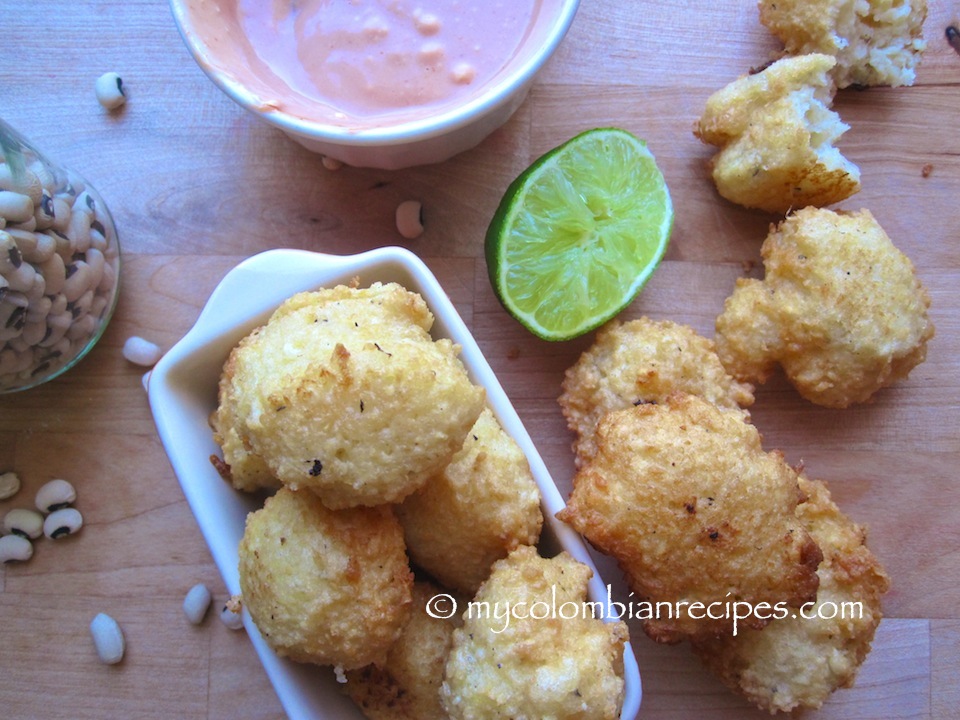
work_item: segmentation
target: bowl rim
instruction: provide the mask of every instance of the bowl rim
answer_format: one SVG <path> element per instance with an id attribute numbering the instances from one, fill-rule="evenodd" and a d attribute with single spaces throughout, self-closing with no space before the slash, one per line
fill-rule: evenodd
<path id="1" fill-rule="evenodd" d="M 225 70 L 217 67 L 209 59 L 208 48 L 191 24 L 187 5 L 190 0 L 170 0 L 171 10 L 180 35 L 195 61 L 206 75 L 229 97 L 242 107 L 289 134 L 338 145 L 361 147 L 398 145 L 429 139 L 456 131 L 494 112 L 524 90 L 539 70 L 554 53 L 571 26 L 581 0 L 559 0 L 560 7 L 541 46 L 499 80 L 465 103 L 428 118 L 401 122 L 395 125 L 365 127 L 358 129 L 310 120 L 265 105 Z"/>
<path id="2" fill-rule="evenodd" d="M 423 261 L 408 249 L 390 246 L 351 255 L 331 255 L 303 250 L 280 249 L 265 251 L 243 261 L 227 273 L 213 291 L 192 328 L 163 356 L 146 377 L 149 403 L 162 444 L 229 593 L 240 593 L 237 563 L 237 525 L 253 509 L 263 500 L 240 493 L 219 477 L 205 454 L 187 453 L 183 445 L 197 442 L 184 436 L 207 418 L 216 400 L 216 387 L 205 389 L 209 397 L 197 397 L 198 361 L 220 370 L 229 350 L 255 326 L 262 323 L 282 301 L 299 291 L 348 282 L 358 276 L 363 284 L 399 277 L 409 278 L 409 289 L 421 294 L 436 318 L 434 331 L 461 346 L 461 358 L 473 380 L 486 388 L 488 405 L 525 454 L 540 490 L 545 534 L 541 539 L 570 554 L 592 570 L 587 599 L 603 604 L 606 618 L 612 615 L 608 591 L 582 537 L 554 516 L 566 504 L 520 418 L 448 295 Z M 264 640 L 246 612 L 243 622 L 277 695 L 291 720 L 306 720 L 327 717 L 327 693 L 317 696 L 317 668 L 278 657 Z M 639 710 L 642 694 L 641 679 L 636 658 L 629 639 L 624 646 L 624 699 L 620 718 L 633 720 Z M 212 431 L 201 442 L 212 444 Z"/>

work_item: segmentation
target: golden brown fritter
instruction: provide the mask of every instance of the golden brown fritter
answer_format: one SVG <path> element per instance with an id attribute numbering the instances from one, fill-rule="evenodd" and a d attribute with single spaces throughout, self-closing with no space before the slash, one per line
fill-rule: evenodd
<path id="1" fill-rule="evenodd" d="M 422 485 L 426 478 L 446 465 L 461 445 L 484 405 L 484 390 L 472 383 L 457 355 L 459 349 L 447 339 L 433 340 L 428 333 L 434 319 L 420 296 L 394 284 L 376 284 L 367 289 L 341 287 L 300 294 L 283 303 L 267 323 L 236 346 L 225 368 L 225 382 L 243 440 L 284 484 L 295 489 L 310 488 L 331 508 L 397 502 Z"/>
<path id="2" fill-rule="evenodd" d="M 760 21 L 784 43 L 786 53 L 794 55 L 821 53 L 837 57 L 837 64 L 833 72 L 837 86 L 843 88 L 853 85 L 913 85 L 925 44 L 922 38 L 922 26 L 927 14 L 927 0 L 759 0 Z"/>
<path id="3" fill-rule="evenodd" d="M 798 607 L 816 597 L 817 581 L 816 568 L 822 558 L 820 550 L 794 516 L 800 497 L 796 473 L 779 453 L 763 451 L 758 431 L 738 411 L 724 410 L 694 395 L 675 395 L 662 404 L 637 406 L 605 415 L 597 428 L 597 455 L 577 473 L 568 506 L 558 514 L 602 552 L 616 559 L 631 589 L 642 602 L 674 604 L 643 622 L 647 635 L 660 642 L 677 642 L 688 636 L 732 631 L 734 622 L 725 604 L 740 601 L 756 606 L 762 602 Z M 741 626 L 763 627 L 764 619 L 755 615 L 739 620 Z"/>
<path id="4" fill-rule="evenodd" d="M 230 390 L 230 379 L 233 374 L 232 370 L 225 370 L 221 377 L 219 392 L 219 402 L 216 411 L 210 416 L 210 423 L 214 433 L 214 440 L 222 449 L 222 462 L 215 458 L 211 459 L 219 473 L 238 490 L 252 492 L 263 489 L 274 490 L 280 487 L 281 483 L 271 471 L 262 458 L 252 452 L 242 427 L 236 419 L 235 396 Z"/>
<path id="5" fill-rule="evenodd" d="M 409 554 L 414 563 L 429 573 L 441 584 L 472 596 L 489 574 L 492 564 L 519 545 L 534 545 L 538 541 L 543 520 L 540 508 L 540 493 L 525 456 L 515 441 L 504 431 L 491 411 L 486 408 L 468 435 L 463 447 L 443 470 L 429 479 L 421 490 L 407 497 L 395 510 L 403 528 Z"/>
<path id="6" fill-rule="evenodd" d="M 823 206 L 843 200 L 860 190 L 860 169 L 842 156 L 834 144 L 849 128 L 830 107 L 835 87 L 829 74 L 835 63 L 833 57 L 821 53 L 781 59 L 760 72 L 740 78 L 711 96 L 693 131 L 703 142 L 718 146 L 720 150 L 711 161 L 712 175 L 720 195 L 734 203 L 775 213 L 785 213 L 794 208 L 810 205 Z"/>
<path id="7" fill-rule="evenodd" d="M 239 547 L 239 577 L 243 603 L 267 644 L 279 655 L 298 661 L 351 669 L 374 663 L 382 663 L 402 630 L 410 610 L 412 578 L 404 546 L 401 527 L 388 506 L 333 511 L 326 508 L 314 493 L 283 488 L 247 517 L 245 531 Z"/>
<path id="8" fill-rule="evenodd" d="M 391 647 L 385 663 L 379 667 L 372 665 L 346 673 L 347 680 L 344 689 L 369 720 L 445 720 L 449 717 L 441 705 L 439 692 L 454 630 L 463 624 L 459 612 L 447 619 L 439 617 L 436 608 L 432 615 L 426 611 L 431 599 L 446 592 L 438 586 L 422 581 L 415 581 L 413 589 L 413 601 L 410 617 L 396 643 Z"/>
<path id="9" fill-rule="evenodd" d="M 788 712 L 797 708 L 818 708 L 834 690 L 853 685 L 860 666 L 868 654 L 875 631 L 882 617 L 881 597 L 889 588 L 889 580 L 880 564 L 865 544 L 865 530 L 843 514 L 832 500 L 826 485 L 820 481 L 811 481 L 800 475 L 800 487 L 808 499 L 797 508 L 797 517 L 822 549 L 824 557 L 817 571 L 820 581 L 816 605 L 804 610 L 805 618 L 796 613 L 774 620 L 761 631 L 745 629 L 736 636 L 726 635 L 693 641 L 694 649 L 708 667 L 728 685 L 760 708 L 772 712 Z"/>
<path id="10" fill-rule="evenodd" d="M 594 431 L 599 420 L 607 413 L 643 403 L 663 403 L 674 391 L 697 395 L 723 408 L 738 409 L 753 404 L 752 386 L 738 381 L 728 375 L 716 354 L 713 342 L 697 334 L 691 327 L 664 320 L 658 321 L 644 317 L 626 322 L 612 321 L 599 331 L 593 344 L 565 374 L 559 402 L 569 428 L 577 434 L 574 444 L 577 466 L 581 466 L 595 455 Z"/>
<path id="11" fill-rule="evenodd" d="M 764 280 L 740 279 L 716 323 L 716 343 L 719 356 L 729 372 L 743 381 L 764 382 L 778 362 L 800 394 L 812 402 L 829 407 L 841 408 L 870 399 L 877 390 L 907 376 L 911 370 L 925 359 L 927 342 L 934 336 L 934 327 L 928 316 L 929 298 L 910 261 L 895 246 L 868 210 L 852 213 L 807 208 L 792 214 L 770 232 L 761 249 L 766 272 Z"/>
<path id="12" fill-rule="evenodd" d="M 582 610 L 591 570 L 564 552 L 552 559 L 541 558 L 531 546 L 521 546 L 497 564 L 464 615 L 464 627 L 455 631 L 441 692 L 442 703 L 453 720 L 530 720 L 548 718 L 555 720 L 612 720 L 618 717 L 623 698 L 623 648 L 629 632 L 623 622 L 606 622 Z"/>

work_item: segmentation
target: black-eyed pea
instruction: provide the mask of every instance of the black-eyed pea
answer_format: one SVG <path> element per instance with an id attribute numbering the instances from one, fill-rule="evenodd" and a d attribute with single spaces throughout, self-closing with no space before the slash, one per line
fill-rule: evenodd
<path id="1" fill-rule="evenodd" d="M 423 232 L 423 224 L 422 205 L 419 201 L 413 200 L 408 200 L 399 204 L 395 213 L 395 220 L 397 229 L 401 236 L 407 239 L 417 239 Z"/>
<path id="2" fill-rule="evenodd" d="M 10 348 L 6 348 L 0 351 L 0 376 L 11 375 L 16 372 L 18 356 L 16 352 Z M 2 335 L 2 329 L 0 329 L 0 335 Z"/>
<path id="3" fill-rule="evenodd" d="M 100 661 L 105 664 L 112 665 L 120 662 L 123 658 L 125 650 L 125 641 L 123 633 L 118 623 L 110 616 L 104 613 L 98 613 L 91 622 L 90 629 L 96 652 Z"/>
<path id="4" fill-rule="evenodd" d="M 108 246 L 108 242 L 103 233 L 102 233 L 97 229 L 95 229 L 92 224 L 90 232 L 90 249 L 96 249 L 102 253 L 106 253 Z"/>
<path id="5" fill-rule="evenodd" d="M 69 507 L 76 500 L 77 496 L 75 488 L 68 480 L 56 478 L 49 481 L 39 488 L 35 497 L 35 507 L 43 513 L 49 513 Z"/>
<path id="6" fill-rule="evenodd" d="M 28 195 L 8 190 L 0 190 L 0 216 L 4 217 L 8 224 L 13 224 L 22 223 L 34 218 L 34 202 Z"/>
<path id="7" fill-rule="evenodd" d="M 49 332 L 45 338 L 38 343 L 38 346 L 42 348 L 54 348 L 62 340 L 66 337 L 66 334 L 73 322 L 72 316 L 67 310 L 61 313 L 48 315 L 47 322 Z"/>
<path id="8" fill-rule="evenodd" d="M 79 260 L 66 266 L 65 273 L 65 282 L 62 291 L 68 302 L 74 302 L 85 292 L 90 288 L 90 269 L 88 265 L 85 261 Z"/>
<path id="9" fill-rule="evenodd" d="M 81 205 L 78 197 L 78 201 L 74 205 L 73 210 L 66 234 L 70 238 L 73 251 L 83 253 L 90 247 L 90 228 L 94 216 L 92 211 L 88 208 Z"/>
<path id="10" fill-rule="evenodd" d="M 69 236 L 64 232 L 51 227 L 50 232 L 56 243 L 56 253 L 61 256 L 65 263 L 71 262 L 74 253 L 73 249 L 74 245 Z"/>
<path id="11" fill-rule="evenodd" d="M 52 195 L 44 188 L 40 203 L 36 205 L 34 212 L 34 218 L 37 230 L 45 230 L 53 226 L 55 219 L 55 208 Z"/>
<path id="12" fill-rule="evenodd" d="M 76 318 L 66 333 L 66 337 L 74 341 L 88 339 L 97 328 L 97 320 L 93 317 L 89 315 L 85 315 Z"/>
<path id="13" fill-rule="evenodd" d="M 97 294 L 94 299 L 90 308 L 90 315 L 98 319 L 102 319 L 108 306 L 109 302 L 108 298 L 101 294 Z"/>
<path id="14" fill-rule="evenodd" d="M 100 76 L 95 83 L 95 92 L 97 99 L 101 106 L 108 110 L 113 110 L 122 106 L 126 101 L 126 95 L 123 84 L 122 78 L 115 72 L 107 72 Z"/>
<path id="15" fill-rule="evenodd" d="M 202 583 L 198 583 L 191 588 L 187 593 L 183 602 L 183 610 L 187 618 L 191 624 L 198 625 L 202 623 L 207 613 L 211 603 L 211 594 L 208 588 Z"/>
<path id="16" fill-rule="evenodd" d="M 147 367 L 151 367 L 157 363 L 161 356 L 162 352 L 159 346 L 139 336 L 131 336 L 125 341 L 122 352 L 125 359 L 137 365 Z"/>
<path id="17" fill-rule="evenodd" d="M 81 513 L 73 507 L 65 507 L 51 512 L 44 520 L 43 528 L 43 532 L 45 536 L 51 539 L 58 539 L 75 534 L 83 527 L 83 519 Z"/>
<path id="18" fill-rule="evenodd" d="M 51 226 L 55 229 L 65 233 L 69 226 L 70 219 L 72 215 L 72 204 L 68 202 L 62 195 L 58 195 L 52 198 L 54 219 Z"/>
<path id="19" fill-rule="evenodd" d="M 11 270 L 3 273 L 8 282 L 9 291 L 24 293 L 32 291 L 37 273 L 31 264 L 21 261 L 22 262 Z M 19 256 L 19 249 L 16 254 Z"/>
<path id="20" fill-rule="evenodd" d="M 23 261 L 22 255 L 13 237 L 5 230 L 0 230 L 0 274 L 5 276 L 9 273 L 19 268 Z"/>
<path id="21" fill-rule="evenodd" d="M 15 228 L 10 228 L 6 232 L 13 237 L 21 253 L 22 259 L 35 264 L 43 263 L 56 251 L 56 241 L 51 237 L 43 233 L 32 232 Z"/>
<path id="22" fill-rule="evenodd" d="M 113 263 L 108 262 L 104 266 L 101 281 L 97 288 L 99 292 L 106 295 L 112 291 L 116 281 L 116 271 Z"/>
<path id="23" fill-rule="evenodd" d="M 74 318 L 81 318 L 89 314 L 94 298 L 94 291 L 91 289 L 85 292 L 82 296 L 72 303 L 67 304 L 69 309 Z"/>
<path id="24" fill-rule="evenodd" d="M 19 491 L 21 487 L 21 482 L 17 473 L 12 471 L 7 471 L 0 474 L 0 500 L 6 500 L 16 495 Z M 2 372 L 2 358 L 0 358 L 0 372 Z"/>
<path id="25" fill-rule="evenodd" d="M 7 535 L 0 538 L 0 563 L 25 562 L 29 560 L 33 554 L 33 547 L 31 541 L 19 535 Z"/>
<path id="26" fill-rule="evenodd" d="M 37 227 L 37 223 L 35 217 L 32 216 L 24 222 L 14 223 L 8 223 L 7 227 L 8 229 L 13 228 L 33 232 Z"/>
<path id="27" fill-rule="evenodd" d="M 2 301 L 8 291 L 9 283 L 3 275 L 0 275 L 0 301 Z"/>
<path id="28" fill-rule="evenodd" d="M 34 303 L 40 300 L 46 293 L 46 282 L 42 274 L 34 269 L 33 281 L 31 287 L 27 289 L 24 293 L 30 303 Z"/>
<path id="29" fill-rule="evenodd" d="M 66 312 L 69 303 L 61 293 L 56 295 L 51 295 L 52 300 L 49 315 L 60 315 Z"/>
<path id="30" fill-rule="evenodd" d="M 39 320 L 28 320 L 24 325 L 20 336 L 29 346 L 35 346 L 46 337 L 48 330 L 45 320 L 41 319 Z"/>
<path id="31" fill-rule="evenodd" d="M 89 282 L 91 287 L 95 288 L 99 286 L 105 266 L 105 258 L 102 252 L 96 248 L 92 247 L 85 253 L 85 260 L 90 269 L 90 277 Z"/>
<path id="32" fill-rule="evenodd" d="M 41 514 L 33 510 L 25 508 L 16 508 L 9 511 L 4 515 L 3 524 L 4 531 L 9 534 L 16 534 L 31 540 L 43 536 L 43 525 L 44 519 Z"/>
<path id="33" fill-rule="evenodd" d="M 62 291 L 66 278 L 66 267 L 62 257 L 57 253 L 53 253 L 48 259 L 40 264 L 39 268 L 45 279 L 47 295 L 56 296 Z"/>
<path id="34" fill-rule="evenodd" d="M 52 196 L 56 191 L 58 182 L 56 177 L 49 167 L 39 160 L 35 160 L 29 164 L 29 170 L 35 175 L 41 186 L 41 192 L 45 191 Z"/>
<path id="35" fill-rule="evenodd" d="M 243 627 L 242 604 L 241 600 L 239 596 L 232 596 L 224 605 L 220 612 L 220 618 L 224 625 L 232 630 L 238 630 Z"/>

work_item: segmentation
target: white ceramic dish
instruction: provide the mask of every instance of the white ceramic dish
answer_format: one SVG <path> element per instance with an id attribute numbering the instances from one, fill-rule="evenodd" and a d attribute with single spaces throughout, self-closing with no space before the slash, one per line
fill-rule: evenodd
<path id="1" fill-rule="evenodd" d="M 259 507 L 259 500 L 231 488 L 212 467 L 208 457 L 219 453 L 207 421 L 216 404 L 217 384 L 224 361 L 239 340 L 266 319 L 283 300 L 297 292 L 346 283 L 357 276 L 362 284 L 393 281 L 421 294 L 436 317 L 433 337 L 449 337 L 462 347 L 461 357 L 473 380 L 486 389 L 488 402 L 506 431 L 516 440 L 526 455 L 541 492 L 545 524 L 539 548 L 548 556 L 564 548 L 595 571 L 589 589 L 591 602 L 607 602 L 607 590 L 579 535 L 553 517 L 565 503 L 524 427 L 476 343 L 435 277 L 415 255 L 401 248 L 388 247 L 352 256 L 335 256 L 295 250 L 271 250 L 244 261 L 226 275 L 211 296 L 193 328 L 156 364 L 148 379 L 149 400 L 161 440 L 229 592 L 239 594 L 238 549 L 247 513 Z M 337 688 L 332 671 L 279 658 L 265 643 L 247 614 L 245 626 L 282 704 L 291 720 L 362 720 L 362 714 Z M 634 720 L 641 702 L 641 684 L 636 660 L 629 643 L 624 650 L 626 694 L 621 718 Z"/>
<path id="2" fill-rule="evenodd" d="M 208 42 L 198 30 L 191 6 L 198 0 L 171 0 L 172 12 L 181 36 L 198 65 L 223 92 L 244 108 L 282 131 L 308 149 L 331 157 L 353 166 L 392 169 L 440 162 L 473 147 L 508 120 L 524 100 L 536 74 L 552 55 L 570 27 L 579 5 L 579 0 L 560 0 L 548 19 L 536 25 L 514 58 L 488 87 L 462 104 L 435 113 L 380 126 L 354 127 L 289 113 L 277 108 L 263 92 L 247 86 L 230 65 L 243 61 L 231 56 L 238 55 L 227 34 L 215 38 L 216 42 Z"/>

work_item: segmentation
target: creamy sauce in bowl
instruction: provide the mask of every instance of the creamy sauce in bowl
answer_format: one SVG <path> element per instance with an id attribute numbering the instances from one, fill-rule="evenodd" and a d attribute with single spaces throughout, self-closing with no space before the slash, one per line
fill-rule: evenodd
<path id="1" fill-rule="evenodd" d="M 275 110 L 295 118 L 338 126 L 355 131 L 416 121 L 450 111 L 481 98 L 500 80 L 536 56 L 538 45 L 545 43 L 563 0 L 187 0 L 191 26 L 184 34 L 194 34 L 207 51 L 198 59 L 209 72 L 221 73 L 247 96 L 248 104 L 261 111 Z"/>

